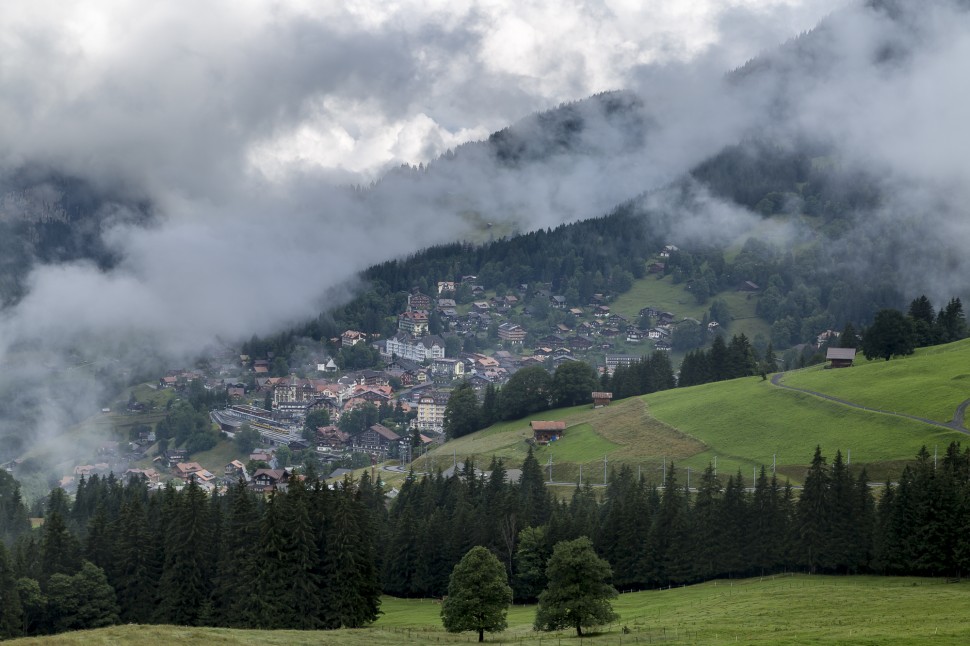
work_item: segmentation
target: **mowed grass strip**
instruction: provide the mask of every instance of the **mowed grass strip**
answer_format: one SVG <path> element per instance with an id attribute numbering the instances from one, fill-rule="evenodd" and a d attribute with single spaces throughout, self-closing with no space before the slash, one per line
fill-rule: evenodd
<path id="1" fill-rule="evenodd" d="M 509 610 L 507 631 L 486 635 L 487 644 L 599 644 L 606 645 L 657 643 L 692 644 L 908 644 L 970 644 L 970 625 L 965 616 L 970 603 L 970 583 L 947 584 L 941 580 L 902 577 L 778 575 L 770 577 L 741 580 L 720 580 L 687 587 L 622 594 L 613 604 L 621 619 L 580 639 L 571 631 L 540 633 L 532 631 L 535 605 L 514 606 Z M 11 644 L 65 646 L 154 643 L 270 645 L 309 644 L 360 646 L 392 644 L 450 644 L 478 642 L 474 633 L 448 634 L 440 626 L 440 604 L 435 600 L 382 598 L 383 615 L 371 628 L 327 631 L 270 631 L 131 625 L 10 641 Z"/>
<path id="2" fill-rule="evenodd" d="M 860 355 L 856 365 L 847 369 L 824 369 L 820 367 L 793 372 L 785 376 L 784 384 L 816 391 L 866 406 L 923 417 L 945 423 L 950 421 L 959 404 L 970 398 L 970 339 L 919 350 L 912 356 L 866 362 Z"/>
<path id="3" fill-rule="evenodd" d="M 415 471 L 448 467 L 456 460 L 460 463 L 470 456 L 480 468 L 486 468 L 492 457 L 504 459 L 507 467 L 519 467 L 527 454 L 532 433 L 530 426 L 532 420 L 564 421 L 567 427 L 564 438 L 545 447 L 536 447 L 535 454 L 540 464 L 546 464 L 551 454 L 555 463 L 569 463 L 576 467 L 561 473 L 572 482 L 578 477 L 578 465 L 602 460 L 606 456 L 613 463 L 635 464 L 653 461 L 660 462 L 664 457 L 681 459 L 701 453 L 707 449 L 704 443 L 650 416 L 643 401 L 637 397 L 614 402 L 606 407 L 595 409 L 587 405 L 542 412 L 520 420 L 499 423 L 481 431 L 450 441 L 414 462 Z M 554 480 L 562 480 L 554 473 Z"/>
<path id="4" fill-rule="evenodd" d="M 863 411 L 805 394 L 778 388 L 756 376 L 688 388 L 665 391 L 645 396 L 649 412 L 660 420 L 704 442 L 713 452 L 686 460 L 683 465 L 702 470 L 714 454 L 719 455 L 719 472 L 726 473 L 725 468 L 740 468 L 745 478 L 750 477 L 752 466 L 771 465 L 774 457 L 779 465 L 805 465 L 809 463 L 817 445 L 821 446 L 824 454 L 831 459 L 840 448 L 845 456 L 851 450 L 852 464 L 912 459 L 923 445 L 944 447 L 952 441 L 966 440 L 966 435 L 903 418 Z"/>

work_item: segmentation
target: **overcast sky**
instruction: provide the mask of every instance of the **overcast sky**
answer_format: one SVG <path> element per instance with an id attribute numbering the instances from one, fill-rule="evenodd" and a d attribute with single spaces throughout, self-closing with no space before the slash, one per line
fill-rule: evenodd
<path id="1" fill-rule="evenodd" d="M 944 0 L 918 5 L 900 21 L 843 0 L 570 0 L 554 3 L 496 0 L 357 1 L 353 2 L 234 0 L 146 3 L 127 0 L 7 2 L 0 27 L 0 173 L 35 163 L 151 201 L 156 218 L 151 227 L 109 224 L 102 235 L 121 260 L 108 272 L 83 262 L 34 268 L 24 300 L 0 311 L 0 362 L 9 366 L 8 347 L 18 342 L 115 358 L 148 346 L 184 363 L 216 338 L 233 342 L 305 320 L 349 295 L 348 281 L 367 265 L 469 234 L 465 212 L 506 219 L 525 229 L 603 215 L 620 202 L 665 183 L 750 133 L 810 134 L 839 144 L 839 162 L 884 177 L 893 190 L 882 213 L 865 215 L 846 240 L 915 231 L 893 247 L 905 290 L 928 290 L 935 301 L 966 289 L 969 188 L 966 63 L 970 58 L 970 15 Z M 355 194 L 340 187 L 371 182 L 401 163 L 422 164 L 466 141 L 477 140 L 530 114 L 612 89 L 632 89 L 645 99 L 641 116 L 651 124 L 644 144 L 630 150 L 625 132 L 590 114 L 582 155 L 562 156 L 511 170 L 472 150 L 421 175 L 385 177 L 378 190 Z M 682 238 L 749 231 L 762 221 L 736 206 L 706 197 L 675 218 Z M 777 48 L 836 10 L 840 12 L 802 59 L 796 47 Z M 772 64 L 737 84 L 725 83 L 725 73 L 763 51 L 773 52 Z M 25 391 L 22 372 L 4 370 L 0 376 Z M 44 425 L 52 435 L 64 426 L 56 410 Z"/>
<path id="2" fill-rule="evenodd" d="M 458 143 L 482 137 L 527 114 L 602 91 L 629 87 L 644 66 L 681 63 L 706 57 L 725 70 L 814 25 L 842 0 L 567 0 L 560 2 L 496 0 L 364 0 L 352 3 L 308 0 L 208 0 L 204 2 L 135 3 L 128 0 L 30 1 L 5 5 L 0 46 L 0 159 L 9 164 L 45 158 L 88 172 L 97 168 L 114 177 L 129 173 L 164 190 L 210 195 L 252 174 L 276 181 L 294 172 L 328 170 L 336 181 L 370 181 L 390 165 L 425 162 Z"/>

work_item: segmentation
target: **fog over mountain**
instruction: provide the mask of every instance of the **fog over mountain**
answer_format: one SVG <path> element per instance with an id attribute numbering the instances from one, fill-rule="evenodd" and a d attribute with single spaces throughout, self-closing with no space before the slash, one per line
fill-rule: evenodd
<path id="1" fill-rule="evenodd" d="M 759 136 L 789 146 L 808 137 L 834 149 L 836 164 L 879 178 L 887 199 L 854 221 L 843 240 L 884 239 L 907 289 L 929 290 L 938 299 L 964 290 L 969 168 L 962 160 L 967 136 L 961 113 L 968 91 L 963 67 L 970 54 L 970 16 L 960 1 L 870 2 L 752 0 L 748 2 L 664 3 L 467 3 L 323 3 L 206 3 L 202 9 L 83 1 L 66 8 L 51 2 L 24 3 L 7 15 L 0 36 L 0 224 L 59 218 L 63 212 L 91 216 L 98 258 L 79 253 L 23 258 L 32 269 L 0 318 L 0 363 L 18 366 L 27 351 L 45 357 L 24 373 L 8 369 L 0 380 L 43 384 L 54 371 L 93 361 L 134 361 L 146 355 L 186 359 L 213 343 L 269 333 L 348 297 L 355 274 L 370 264 L 438 243 L 473 236 L 484 221 L 522 231 L 604 214 L 618 203 L 647 192 L 651 204 L 676 215 L 661 222 L 678 238 L 761 231 L 762 219 L 698 186 L 702 199 L 687 207 L 660 190 L 724 148 Z M 54 434 L 97 389 L 92 385 L 58 411 L 48 408 L 40 425 Z M 99 198 L 63 209 L 65 177 Z M 535 113 L 574 101 L 562 122 Z M 23 421 L 9 414 L 0 431 L 23 430 Z M 850 272 L 872 271 L 869 260 L 860 256 Z M 486 144 L 470 143 L 515 123 Z M 31 391 L 34 401 L 54 400 L 41 391 Z M 394 170 L 404 162 L 421 169 Z"/>

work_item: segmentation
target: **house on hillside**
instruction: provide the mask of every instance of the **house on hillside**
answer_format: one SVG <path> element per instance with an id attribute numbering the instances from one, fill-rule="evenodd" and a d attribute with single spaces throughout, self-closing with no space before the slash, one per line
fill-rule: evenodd
<path id="1" fill-rule="evenodd" d="M 533 441 L 538 444 L 547 444 L 558 440 L 563 437 L 565 429 L 565 422 L 561 421 L 545 421 L 535 420 L 530 423 L 533 433 Z"/>
<path id="2" fill-rule="evenodd" d="M 365 452 L 378 453 L 386 455 L 392 445 L 396 444 L 401 438 L 397 433 L 380 424 L 374 424 L 365 431 L 353 437 L 351 441 L 353 450 L 360 452 Z"/>
<path id="3" fill-rule="evenodd" d="M 245 466 L 240 460 L 233 460 L 224 466 L 224 474 L 226 478 L 235 479 L 241 478 L 248 479 Z"/>
<path id="4" fill-rule="evenodd" d="M 826 360 L 830 362 L 829 368 L 837 368 L 852 367 L 856 353 L 856 349 L 852 348 L 828 348 L 826 354 Z"/>
<path id="5" fill-rule="evenodd" d="M 342 431 L 334 425 L 316 428 L 316 445 L 318 451 L 341 451 L 345 449 L 349 442 L 350 438 L 349 434 Z"/>
<path id="6" fill-rule="evenodd" d="M 593 407 L 598 408 L 609 405 L 613 397 L 613 392 L 592 392 Z"/>
<path id="7" fill-rule="evenodd" d="M 262 492 L 277 489 L 284 489 L 289 480 L 290 472 L 285 469 L 269 469 L 261 468 L 254 472 L 252 482 L 254 491 Z"/>

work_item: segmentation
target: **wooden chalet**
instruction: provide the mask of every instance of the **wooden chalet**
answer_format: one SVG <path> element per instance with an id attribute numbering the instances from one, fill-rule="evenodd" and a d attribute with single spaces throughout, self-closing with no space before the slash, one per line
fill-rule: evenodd
<path id="1" fill-rule="evenodd" d="M 290 476 L 289 470 L 283 469 L 266 469 L 260 468 L 254 473 L 252 481 L 254 490 L 259 491 L 266 491 L 275 489 L 287 484 Z"/>
<path id="2" fill-rule="evenodd" d="M 566 427 L 564 421 L 543 421 L 535 420 L 530 423 L 533 433 L 533 440 L 538 444 L 547 444 L 558 440 L 562 438 Z"/>
<path id="3" fill-rule="evenodd" d="M 597 408 L 609 405 L 613 397 L 613 392 L 592 392 L 593 407 Z"/>
<path id="4" fill-rule="evenodd" d="M 224 466 L 224 476 L 232 478 L 237 478 L 245 475 L 245 466 L 240 460 L 233 460 Z"/>
<path id="5" fill-rule="evenodd" d="M 335 425 L 316 428 L 316 443 L 318 450 L 333 451 L 341 451 L 348 447 L 350 435 L 342 431 Z"/>
<path id="6" fill-rule="evenodd" d="M 400 436 L 393 431 L 380 424 L 374 424 L 364 432 L 354 436 L 351 440 L 353 451 L 368 452 L 387 453 L 392 445 L 401 440 Z"/>
<path id="7" fill-rule="evenodd" d="M 852 367 L 856 353 L 856 349 L 852 348 L 828 348 L 826 352 L 826 360 L 830 362 L 829 368 L 837 368 Z"/>

